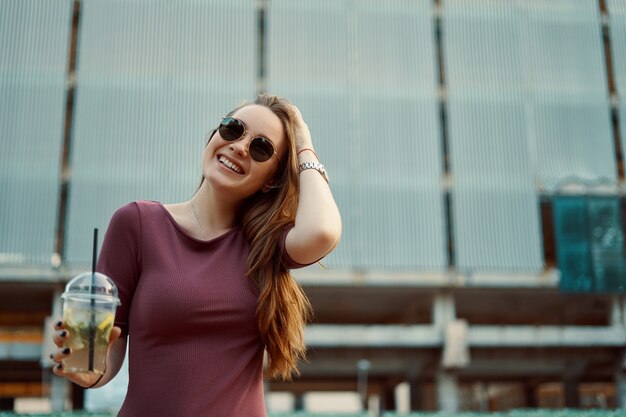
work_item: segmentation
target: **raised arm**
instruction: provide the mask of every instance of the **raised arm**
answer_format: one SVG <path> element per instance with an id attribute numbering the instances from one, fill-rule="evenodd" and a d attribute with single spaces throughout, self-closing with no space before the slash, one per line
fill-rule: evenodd
<path id="1" fill-rule="evenodd" d="M 298 156 L 298 162 L 301 167 L 303 163 L 309 163 L 306 169 L 300 170 L 300 193 L 294 228 L 288 233 L 285 243 L 286 251 L 294 261 L 304 264 L 312 263 L 322 258 L 335 248 L 340 239 L 342 231 L 342 224 L 340 214 L 332 194 L 329 184 L 322 174 L 316 168 L 308 168 L 319 161 L 315 152 L 309 130 L 299 110 L 294 106 L 297 117 L 296 134 L 296 144 Z"/>

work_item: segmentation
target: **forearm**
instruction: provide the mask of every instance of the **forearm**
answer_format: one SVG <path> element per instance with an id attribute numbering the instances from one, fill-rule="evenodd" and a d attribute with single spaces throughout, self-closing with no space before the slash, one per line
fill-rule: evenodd
<path id="1" fill-rule="evenodd" d="M 340 214 L 329 185 L 321 174 L 316 169 L 306 169 L 299 173 L 300 187 L 299 199 L 295 222 L 295 226 L 288 237 L 288 245 L 291 249 L 290 254 L 296 261 L 304 263 L 312 262 L 326 255 L 336 246 L 340 239 L 342 227 Z M 306 150 L 299 153 L 298 158 L 299 164 L 306 162 L 319 162 L 311 145 Z"/>
<path id="2" fill-rule="evenodd" d="M 295 220 L 295 226 L 288 234 L 285 242 L 287 253 L 297 262 L 304 264 L 315 262 L 326 255 L 335 248 L 340 239 L 342 230 L 341 218 L 328 182 L 318 170 L 310 168 L 301 171 L 298 175 L 300 188 L 298 205 Z M 298 108 L 294 106 L 293 108 L 296 118 L 296 147 L 298 164 L 320 162 L 314 150 L 309 129 Z"/>

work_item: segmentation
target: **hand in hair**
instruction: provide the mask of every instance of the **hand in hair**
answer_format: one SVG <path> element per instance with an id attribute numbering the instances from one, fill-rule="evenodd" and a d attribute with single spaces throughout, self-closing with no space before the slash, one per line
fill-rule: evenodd
<path id="1" fill-rule="evenodd" d="M 296 123 L 296 148 L 297 152 L 298 152 L 304 149 L 312 149 L 313 147 L 312 141 L 310 133 L 308 126 L 304 120 L 300 111 L 294 104 L 293 106 Z"/>

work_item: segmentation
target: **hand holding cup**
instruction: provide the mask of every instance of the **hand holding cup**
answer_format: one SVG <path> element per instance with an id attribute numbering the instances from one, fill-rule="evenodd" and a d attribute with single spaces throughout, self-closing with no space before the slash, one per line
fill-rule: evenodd
<path id="1" fill-rule="evenodd" d="M 50 359 L 55 363 L 52 370 L 55 375 L 65 377 L 72 382 L 85 388 L 93 385 L 101 378 L 101 374 L 91 372 L 72 372 L 72 370 L 64 367 L 64 363 L 72 360 L 72 356 L 73 352 L 71 346 L 70 348 L 72 336 L 62 320 L 55 321 L 54 328 L 53 340 L 58 349 L 49 355 Z M 108 339 L 104 359 L 105 360 L 111 345 L 121 336 L 121 329 L 116 326 L 112 326 Z"/>

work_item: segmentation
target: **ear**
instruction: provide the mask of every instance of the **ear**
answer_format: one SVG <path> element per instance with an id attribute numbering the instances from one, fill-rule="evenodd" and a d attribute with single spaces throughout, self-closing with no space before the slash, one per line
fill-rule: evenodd
<path id="1" fill-rule="evenodd" d="M 272 179 L 269 181 L 263 186 L 262 191 L 264 193 L 266 193 L 270 191 L 271 189 L 276 188 L 275 181 L 276 180 Z"/>

